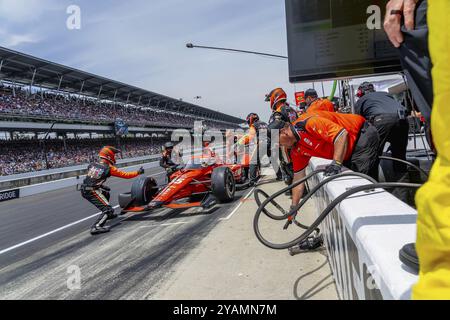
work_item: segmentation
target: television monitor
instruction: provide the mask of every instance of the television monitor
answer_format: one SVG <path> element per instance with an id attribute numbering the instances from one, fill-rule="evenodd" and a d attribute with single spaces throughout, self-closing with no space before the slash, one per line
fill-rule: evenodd
<path id="1" fill-rule="evenodd" d="M 286 0 L 287 32 L 290 82 L 302 82 L 364 76 L 395 73 L 401 71 L 400 62 L 396 50 L 389 41 L 382 27 L 387 0 Z"/>

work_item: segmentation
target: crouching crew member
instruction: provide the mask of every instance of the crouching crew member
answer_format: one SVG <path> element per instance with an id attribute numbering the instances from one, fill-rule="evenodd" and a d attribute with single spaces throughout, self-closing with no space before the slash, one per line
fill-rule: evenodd
<path id="1" fill-rule="evenodd" d="M 275 122 L 270 125 L 268 129 L 280 129 L 280 145 L 292 148 L 291 155 L 294 171 L 294 182 L 306 177 L 305 170 L 312 156 L 333 160 L 326 168 L 325 175 L 330 176 L 340 173 L 344 164 L 354 171 L 370 175 L 378 165 L 378 156 L 379 140 L 376 128 L 359 115 L 343 114 L 332 112 L 316 112 L 303 114 L 293 125 L 282 121 Z M 298 205 L 304 190 L 304 183 L 292 190 L 292 206 Z"/>
<path id="2" fill-rule="evenodd" d="M 362 116 L 376 127 L 380 140 L 380 144 L 379 155 L 382 156 L 386 142 L 390 142 L 390 148 L 392 153 L 392 157 L 404 160 L 406 160 L 406 153 L 408 141 L 409 125 L 406 115 L 406 108 L 394 99 L 392 96 L 385 92 L 376 92 L 373 85 L 369 82 L 365 82 L 360 85 L 357 94 L 359 98 L 355 106 L 355 113 Z M 406 165 L 401 163 L 394 162 L 394 166 L 395 172 L 403 174 L 406 170 Z"/>
<path id="3" fill-rule="evenodd" d="M 114 212 L 114 208 L 109 204 L 110 196 L 110 188 L 104 185 L 107 179 L 112 176 L 127 179 L 131 179 L 145 173 L 143 167 L 134 172 L 124 172 L 115 167 L 116 162 L 115 155 L 121 151 L 111 146 L 108 146 L 101 149 L 99 153 L 99 162 L 90 164 L 88 168 L 88 172 L 81 187 L 81 192 L 82 196 L 100 210 L 102 213 L 91 229 L 91 234 L 94 235 L 108 232 L 111 230 L 104 224 L 109 220 L 117 217 Z"/>

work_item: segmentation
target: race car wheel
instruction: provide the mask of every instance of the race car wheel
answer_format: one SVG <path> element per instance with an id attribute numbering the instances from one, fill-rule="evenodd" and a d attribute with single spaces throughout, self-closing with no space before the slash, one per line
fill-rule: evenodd
<path id="1" fill-rule="evenodd" d="M 220 167 L 213 170 L 211 177 L 211 182 L 212 192 L 215 197 L 221 202 L 229 202 L 233 200 L 235 195 L 236 187 L 235 179 L 231 170 L 227 167 Z"/>
<path id="2" fill-rule="evenodd" d="M 141 176 L 136 180 L 134 182 L 131 189 L 131 196 L 134 200 L 135 205 L 140 206 L 146 205 L 153 199 L 157 192 L 157 184 L 155 179 L 150 177 Z"/>

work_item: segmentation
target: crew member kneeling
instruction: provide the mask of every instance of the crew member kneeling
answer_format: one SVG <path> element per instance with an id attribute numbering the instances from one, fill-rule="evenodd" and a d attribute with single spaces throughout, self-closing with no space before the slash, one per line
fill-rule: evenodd
<path id="1" fill-rule="evenodd" d="M 292 148 L 291 155 L 295 174 L 294 182 L 306 177 L 305 170 L 312 156 L 333 160 L 326 168 L 325 176 L 331 176 L 340 173 L 344 165 L 356 172 L 367 174 L 372 174 L 376 171 L 378 164 L 378 158 L 379 138 L 376 128 L 359 115 L 341 114 L 330 112 L 316 112 L 311 114 L 307 113 L 294 123 L 290 124 L 282 121 L 275 121 L 268 128 L 280 130 L 280 145 Z M 292 205 L 297 206 L 304 191 L 304 183 L 293 190 Z"/>
<path id="2" fill-rule="evenodd" d="M 109 228 L 104 226 L 107 221 L 117 217 L 114 212 L 114 208 L 109 204 L 110 194 L 110 188 L 104 185 L 107 179 L 112 176 L 127 179 L 132 179 L 144 173 L 144 169 L 142 168 L 134 172 L 124 172 L 115 167 L 116 162 L 115 155 L 121 151 L 113 147 L 108 146 L 103 148 L 102 148 L 99 154 L 100 161 L 89 165 L 87 175 L 81 187 L 81 193 L 83 197 L 99 209 L 102 213 L 91 229 L 91 234 L 94 235 L 109 232 Z"/>

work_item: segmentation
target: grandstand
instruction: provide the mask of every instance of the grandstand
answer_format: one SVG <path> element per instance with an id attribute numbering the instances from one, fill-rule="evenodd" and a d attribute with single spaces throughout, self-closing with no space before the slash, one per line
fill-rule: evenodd
<path id="1" fill-rule="evenodd" d="M 195 121 L 201 121 L 209 127 L 222 130 L 237 128 L 244 120 L 193 104 L 89 73 L 0 47 L 0 175 L 7 175 L 88 163 L 101 145 L 106 144 L 118 145 L 124 150 L 123 157 L 130 157 L 154 154 L 158 152 L 161 144 L 170 139 L 170 134 L 174 129 L 183 128 L 192 130 Z M 129 133 L 125 138 L 116 136 L 114 124 L 119 118 L 127 124 Z"/>

